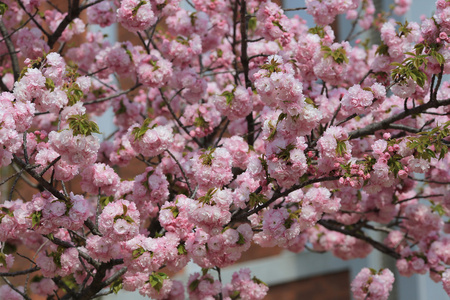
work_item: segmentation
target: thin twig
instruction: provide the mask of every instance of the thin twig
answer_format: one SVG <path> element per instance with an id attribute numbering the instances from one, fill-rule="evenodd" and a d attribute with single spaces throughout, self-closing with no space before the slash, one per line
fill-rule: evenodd
<path id="1" fill-rule="evenodd" d="M 39 173 L 39 176 L 42 176 L 53 166 L 61 159 L 61 156 L 59 156 L 54 160 L 46 167 Z"/>
<path id="2" fill-rule="evenodd" d="M 12 178 L 16 176 L 17 175 L 21 176 L 19 175 L 24 171 L 20 171 L 18 172 L 17 172 L 11 175 L 0 183 L 0 186 L 4 184 Z"/>
<path id="3" fill-rule="evenodd" d="M 141 83 L 136 83 L 134 86 L 127 90 L 117 93 L 113 95 L 95 100 L 87 102 L 84 102 L 84 105 L 88 105 L 93 104 L 104 102 L 118 97 L 122 95 L 126 94 L 134 90 L 142 85 Z"/>
<path id="4" fill-rule="evenodd" d="M 1 20 L 0 18 L 0 31 L 2 35 L 5 40 L 6 46 L 11 59 L 11 64 L 13 71 L 14 81 L 18 81 L 20 73 L 20 71 L 18 59 L 16 54 L 14 45 L 11 40 L 5 25 L 2 18 Z"/>
<path id="5" fill-rule="evenodd" d="M 47 0 L 46 2 L 55 9 L 62 14 L 64 13 L 56 6 L 56 5 L 51 2 L 52 1 Z"/>
<path id="6" fill-rule="evenodd" d="M 17 176 L 14 181 L 11 187 L 8 199 L 10 201 L 12 200 L 13 192 L 14 194 L 15 187 L 23 171 L 23 169 L 22 169 Z"/>
<path id="7" fill-rule="evenodd" d="M 10 37 L 21 29 L 25 27 L 29 22 L 30 20 L 31 22 L 32 17 L 34 17 L 37 13 L 39 11 L 36 11 L 33 15 L 22 24 L 11 32 L 7 36 L 0 40 L 0 42 L 2 42 L 6 40 L 4 39 L 10 38 Z M 16 51 L 16 53 L 20 52 L 21 51 Z"/>
<path id="8" fill-rule="evenodd" d="M 104 1 L 106 0 L 97 0 L 83 5 L 80 7 L 80 10 L 83 10 L 91 6 L 95 5 Z"/>
<path id="9" fill-rule="evenodd" d="M 445 195 L 441 194 L 433 194 L 431 195 L 416 195 L 416 196 L 401 200 L 396 202 L 395 204 L 398 204 L 406 202 L 411 200 L 418 199 L 424 199 L 428 198 L 441 197 Z"/>
<path id="10" fill-rule="evenodd" d="M 2 278 L 9 287 L 19 294 L 25 299 L 27 300 L 31 300 L 31 298 L 30 298 L 25 294 L 19 290 L 10 283 L 8 279 L 2 276 Z"/>
<path id="11" fill-rule="evenodd" d="M 127 267 L 122 267 L 121 269 L 114 274 L 109 278 L 103 282 L 103 286 L 106 287 L 113 283 L 115 281 L 127 271 Z"/>
<path id="12" fill-rule="evenodd" d="M 216 142 L 214 147 L 217 147 L 223 136 L 230 122 L 231 121 L 227 120 Z"/>
<path id="13" fill-rule="evenodd" d="M 191 137 L 191 136 L 189 132 L 185 126 L 184 126 L 176 115 L 166 97 L 161 89 L 159 89 L 161 96 L 167 107 L 172 116 L 177 123 L 179 127 L 183 129 L 188 136 L 189 136 L 196 142 L 198 146 L 202 147 L 202 143 L 195 137 Z"/>
<path id="14" fill-rule="evenodd" d="M 305 10 L 308 8 L 306 7 L 297 7 L 295 8 L 283 8 L 284 13 L 285 12 L 288 11 L 292 11 Z"/>
<path id="15" fill-rule="evenodd" d="M 37 189 L 39 188 L 38 185 L 32 182 L 31 181 L 29 178 L 22 173 L 21 175 L 21 179 L 24 180 L 25 183 L 31 187 L 35 189 Z M 20 168 L 15 164 L 12 164 L 13 168 L 17 171 L 15 172 L 20 172 Z"/>
<path id="16" fill-rule="evenodd" d="M 330 230 L 342 233 L 346 235 L 352 236 L 368 243 L 381 252 L 387 254 L 396 259 L 401 258 L 401 255 L 391 248 L 365 235 L 366 234 L 360 230 L 362 229 L 354 229 L 356 230 L 347 229 L 347 227 L 335 221 L 331 220 L 326 220 L 322 219 L 317 222 L 329 230 Z"/>
<path id="17" fill-rule="evenodd" d="M 183 168 L 179 162 L 173 154 L 167 149 L 166 151 L 175 161 L 178 166 L 179 167 L 182 174 L 185 180 L 188 187 L 189 193 L 191 195 L 193 194 L 188 177 L 187 177 L 185 172 Z"/>
<path id="18" fill-rule="evenodd" d="M 445 100 L 439 101 L 434 102 L 430 101 L 414 108 L 408 109 L 408 111 L 404 111 L 400 113 L 387 118 L 383 120 L 378 122 L 372 123 L 363 128 L 352 131 L 349 134 L 350 139 L 354 139 L 369 135 L 374 133 L 379 130 L 384 129 L 388 129 L 391 124 L 399 120 L 401 120 L 409 116 L 419 114 L 425 111 L 430 108 L 436 108 L 442 106 L 450 105 L 450 98 Z"/>
<path id="19" fill-rule="evenodd" d="M 38 267 L 34 267 L 32 268 L 20 271 L 10 272 L 4 272 L 0 273 L 0 276 L 5 277 L 13 277 L 17 276 L 24 275 L 35 272 L 40 270 L 40 268 Z"/>
<path id="20" fill-rule="evenodd" d="M 38 12 L 37 10 L 34 14 L 35 15 L 31 15 L 31 13 L 26 10 L 24 5 L 23 4 L 21 0 L 16 1 L 18 2 L 21 7 L 27 14 L 33 22 L 41 31 L 48 39 L 50 37 L 50 33 L 45 30 L 41 25 L 34 17 Z"/>

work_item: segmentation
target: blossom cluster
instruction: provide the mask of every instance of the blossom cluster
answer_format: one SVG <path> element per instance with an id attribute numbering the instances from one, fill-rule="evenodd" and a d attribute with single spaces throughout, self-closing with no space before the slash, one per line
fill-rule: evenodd
<path id="1" fill-rule="evenodd" d="M 66 9 L 55 5 L 42 12 L 44 0 L 0 1 L 1 60 L 0 65 L 0 166 L 5 168 L 0 209 L 0 271 L 4 274 L 40 273 L 24 286 L 0 286 L 0 298 L 11 299 L 55 295 L 86 299 L 121 290 L 134 291 L 155 299 L 264 299 L 269 287 L 245 268 L 233 274 L 230 282 L 221 282 L 221 269 L 233 265 L 255 244 L 264 247 L 278 247 L 297 253 L 308 250 L 328 252 L 344 260 L 367 257 L 375 248 L 395 258 L 399 275 L 428 274 L 450 294 L 449 182 L 450 84 L 445 75 L 450 74 L 450 2 L 437 0 L 434 14 L 416 22 L 399 22 L 389 16 L 405 14 L 412 1 L 396 0 L 388 13 L 376 15 L 373 0 L 306 0 L 296 16 L 289 19 L 284 8 L 269 0 L 192 0 L 186 10 L 179 0 L 72 1 Z M 375 271 L 364 267 L 351 284 L 355 299 L 387 299 L 395 278 L 390 270 Z M 91 24 L 128 31 L 127 39 L 113 42 L 100 32 L 93 32 Z M 203 268 L 183 283 L 170 277 L 191 262 Z M 330 25 L 342 13 L 354 26 L 346 39 Z M 33 268 L 15 272 L 21 247 L 28 247 Z M 102 133 L 97 119 L 108 115 L 116 129 L 109 135 Z M 358 39 L 367 30 L 380 35 L 380 44 L 375 46 Z M 308 26 L 305 14 L 311 14 L 317 26 Z M 370 231 L 386 232 L 384 240 Z"/>

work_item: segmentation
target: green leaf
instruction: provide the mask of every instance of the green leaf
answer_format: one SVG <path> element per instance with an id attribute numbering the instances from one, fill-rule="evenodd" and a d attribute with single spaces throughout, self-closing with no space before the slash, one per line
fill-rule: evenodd
<path id="1" fill-rule="evenodd" d="M 145 249 L 141 247 L 138 248 L 132 251 L 132 255 L 133 259 L 136 259 L 145 253 Z"/>
<path id="2" fill-rule="evenodd" d="M 198 201 L 204 204 L 215 204 L 210 202 L 213 196 L 218 190 L 217 188 L 212 188 L 207 191 L 207 193 L 203 196 L 198 198 Z"/>
<path id="3" fill-rule="evenodd" d="M 281 68 L 277 67 L 282 64 L 278 62 L 273 58 L 272 58 L 270 62 L 263 65 L 260 68 L 268 71 L 269 72 L 268 76 L 275 72 L 281 72 Z"/>
<path id="4" fill-rule="evenodd" d="M 387 56 L 389 54 L 388 49 L 389 51 L 389 47 L 385 44 L 383 43 L 385 42 L 381 42 L 381 43 L 378 47 L 375 53 L 375 54 L 379 55 L 383 55 Z"/>
<path id="5" fill-rule="evenodd" d="M 123 284 L 122 279 L 119 279 L 115 281 L 111 284 L 110 289 L 111 292 L 115 292 L 113 293 L 116 294 L 123 288 Z"/>
<path id="6" fill-rule="evenodd" d="M 46 80 L 45 84 L 46 88 L 52 92 L 54 91 L 55 87 L 55 85 L 52 79 L 50 78 L 46 78 Z"/>
<path id="7" fill-rule="evenodd" d="M 79 135 L 83 135 L 85 136 L 92 135 L 92 133 L 100 133 L 98 125 L 93 121 L 90 121 L 88 116 L 89 115 L 86 114 L 82 115 L 74 115 L 70 116 L 68 120 L 69 122 L 69 128 L 72 129 L 74 136 Z"/>
<path id="8" fill-rule="evenodd" d="M 318 107 L 312 99 L 308 97 L 306 97 L 305 100 L 305 102 L 313 106 L 314 108 L 318 108 Z"/>
<path id="9" fill-rule="evenodd" d="M 69 100 L 69 106 L 71 106 L 80 101 L 84 96 L 83 92 L 81 90 L 78 85 L 79 84 L 74 83 L 67 89 L 66 94 Z"/>
<path id="10" fill-rule="evenodd" d="M 266 286 L 268 286 L 266 283 L 259 279 L 255 276 L 252 278 L 252 281 L 258 284 L 262 284 Z"/>
<path id="11" fill-rule="evenodd" d="M 212 165 L 213 155 L 215 148 L 211 148 L 211 147 L 206 150 L 202 150 L 203 152 L 203 154 L 198 157 L 202 160 L 202 164 L 205 165 L 211 166 Z"/>
<path id="12" fill-rule="evenodd" d="M 125 105 L 124 104 L 122 100 L 119 103 L 119 108 L 116 112 L 116 114 L 122 114 L 126 113 L 127 110 Z"/>
<path id="13" fill-rule="evenodd" d="M 184 255 L 188 254 L 188 253 L 184 245 L 185 244 L 180 244 L 179 246 L 178 244 L 177 250 L 179 255 Z"/>
<path id="14" fill-rule="evenodd" d="M 141 6 L 147 3 L 147 1 L 141 0 L 136 7 L 133 8 L 132 13 L 133 17 L 135 17 L 136 16 L 138 11 Z"/>
<path id="15" fill-rule="evenodd" d="M 326 46 L 322 46 L 321 48 L 322 52 L 326 52 L 324 54 L 324 58 L 327 58 L 331 56 L 336 63 L 340 64 L 349 62 L 347 55 L 346 57 L 346 52 L 344 48 L 342 47 L 339 48 L 333 51 L 330 47 Z"/>
<path id="16" fill-rule="evenodd" d="M 8 5 L 1 1 L 0 2 L 0 15 L 4 15 L 4 14 L 8 8 Z"/>
<path id="17" fill-rule="evenodd" d="M 31 280 L 31 282 L 40 282 L 44 277 L 41 275 L 35 275 Z"/>
<path id="18" fill-rule="evenodd" d="M 185 38 L 181 36 L 177 36 L 176 39 L 177 42 L 183 45 L 188 46 L 189 46 L 189 39 L 187 38 Z"/>
<path id="19" fill-rule="evenodd" d="M 325 31 L 323 27 L 321 26 L 315 26 L 317 27 L 313 27 L 308 30 L 308 33 L 315 34 L 317 34 L 320 38 L 324 38 L 325 36 Z"/>
<path id="20" fill-rule="evenodd" d="M 248 29 L 252 31 L 255 31 L 257 27 L 257 21 L 256 17 L 252 16 L 248 21 Z"/>
<path id="21" fill-rule="evenodd" d="M 400 26 L 399 28 L 399 32 L 400 36 L 403 36 L 403 34 L 406 38 L 412 31 L 412 29 L 407 27 L 409 24 L 407 20 L 406 19 L 404 24 L 403 24 L 400 22 L 395 22 Z"/>
<path id="22" fill-rule="evenodd" d="M 257 206 L 258 205 L 265 204 L 263 203 L 267 202 L 267 198 L 265 195 L 261 194 L 259 194 L 251 193 L 249 196 L 249 204 L 252 208 Z"/>
<path id="23" fill-rule="evenodd" d="M 277 131 L 277 127 L 279 123 L 287 117 L 287 114 L 285 113 L 281 113 L 278 117 L 275 127 L 272 123 L 272 121 L 270 121 L 269 120 L 268 125 L 271 131 L 267 139 L 269 141 L 273 140 L 275 136 Z"/>
<path id="24" fill-rule="evenodd" d="M 295 145 L 293 144 L 288 144 L 285 149 L 281 148 L 278 149 L 282 150 L 280 152 L 276 154 L 278 158 L 285 161 L 289 161 L 290 159 L 290 151 L 294 150 L 295 149 Z"/>
<path id="25" fill-rule="evenodd" d="M 430 157 L 435 158 L 436 158 L 436 156 L 434 152 L 435 151 L 431 151 L 433 150 L 426 148 L 428 149 L 425 149 L 426 152 Z"/>
<path id="26" fill-rule="evenodd" d="M 200 112 L 198 112 L 198 116 L 195 118 L 194 123 L 193 125 L 199 128 L 206 129 L 209 127 L 209 122 L 206 121 L 200 114 Z"/>
<path id="27" fill-rule="evenodd" d="M 278 27 L 282 32 L 286 32 L 286 31 L 279 22 L 280 21 L 272 21 L 272 24 Z"/>
<path id="28" fill-rule="evenodd" d="M 132 133 L 134 135 L 135 141 L 140 140 L 150 128 L 149 127 L 151 120 L 152 119 L 146 118 L 143 123 L 141 127 L 137 127 L 133 128 Z"/>
<path id="29" fill-rule="evenodd" d="M 108 205 L 109 203 L 113 202 L 114 198 L 113 196 L 103 196 L 101 197 L 100 198 L 100 204 L 102 209 Z"/>
<path id="30" fill-rule="evenodd" d="M 343 156 L 345 155 L 347 150 L 346 141 L 344 140 L 337 140 L 336 138 L 337 145 L 336 150 L 336 154 L 339 156 Z"/>
<path id="31" fill-rule="evenodd" d="M 167 207 L 163 209 L 167 209 L 171 210 L 172 214 L 174 218 L 177 218 L 178 214 L 179 216 L 179 211 L 178 207 L 174 206 L 169 206 L 171 207 Z"/>
<path id="32" fill-rule="evenodd" d="M 134 220 L 129 216 L 124 216 L 124 220 L 128 222 L 129 223 L 134 223 Z"/>
<path id="33" fill-rule="evenodd" d="M 159 272 L 154 272 L 150 275 L 149 280 L 149 282 L 153 288 L 159 292 L 161 289 L 163 285 L 164 281 L 164 279 L 168 279 L 169 277 L 165 273 Z"/>
<path id="34" fill-rule="evenodd" d="M 272 141 L 274 138 L 277 132 L 276 126 L 275 126 L 271 123 L 273 122 L 269 120 L 268 125 L 270 130 L 270 134 L 269 135 L 267 138 L 268 141 Z"/>
<path id="35" fill-rule="evenodd" d="M 222 96 L 226 98 L 226 102 L 227 106 L 231 106 L 232 102 L 234 98 L 234 96 L 233 92 L 228 91 L 224 91 L 220 96 Z"/>
<path id="36" fill-rule="evenodd" d="M 434 204 L 436 205 L 432 205 L 431 208 L 432 211 L 437 213 L 441 217 L 445 215 L 445 211 L 441 204 Z"/>
<path id="37" fill-rule="evenodd" d="M 197 279 L 193 281 L 192 281 L 189 286 L 189 290 L 192 292 L 194 292 L 197 288 L 200 282 L 201 281 Z"/>
<path id="38" fill-rule="evenodd" d="M 234 291 L 230 294 L 230 296 L 231 300 L 236 300 L 240 299 L 240 291 L 236 290 Z"/>
<path id="39" fill-rule="evenodd" d="M 10 217 L 14 217 L 13 212 L 12 212 L 6 207 L 2 207 L 0 208 L 1 212 L 2 212 L 6 215 L 9 215 Z"/>
<path id="40" fill-rule="evenodd" d="M 40 221 L 42 216 L 42 211 L 37 211 L 35 212 L 30 216 L 32 220 L 32 228 L 36 227 L 34 226 L 38 226 L 40 225 Z"/>
<path id="41" fill-rule="evenodd" d="M 246 241 L 245 240 L 244 236 L 239 232 L 239 238 L 237 242 L 235 243 L 239 245 L 244 245 Z"/>
<path id="42" fill-rule="evenodd" d="M 6 267 L 7 266 L 6 259 L 6 255 L 4 253 L 0 253 L 0 265 L 1 263 L 3 267 Z"/>
<path id="43" fill-rule="evenodd" d="M 62 267 L 61 262 L 61 256 L 64 252 L 64 248 L 60 246 L 58 246 L 58 248 L 56 252 L 51 252 L 48 256 L 53 258 L 53 262 L 60 268 Z"/>

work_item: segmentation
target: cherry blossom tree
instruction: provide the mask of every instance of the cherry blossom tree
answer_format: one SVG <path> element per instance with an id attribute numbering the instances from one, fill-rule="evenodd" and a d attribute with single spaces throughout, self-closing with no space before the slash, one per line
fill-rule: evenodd
<path id="1" fill-rule="evenodd" d="M 91 299 L 124 289 L 157 299 L 263 299 L 269 288 L 246 268 L 234 274 L 230 282 L 222 282 L 220 269 L 234 264 L 253 243 L 265 247 L 278 246 L 297 253 L 304 251 L 327 251 L 344 260 L 364 257 L 376 250 L 396 259 L 400 275 L 427 274 L 450 294 L 450 157 L 448 150 L 450 127 L 450 84 L 443 76 L 450 73 L 450 1 L 437 0 L 435 14 L 418 22 L 395 22 L 392 16 L 406 13 L 412 1 L 396 0 L 390 11 L 376 14 L 372 0 L 332 1 L 305 0 L 305 7 L 294 8 L 301 17 L 287 18 L 282 8 L 269 0 L 188 0 L 189 10 L 180 7 L 180 0 L 81 0 L 55 1 L 29 0 L 1 0 L 0 5 L 0 77 L 0 161 L 4 176 L 0 214 L 0 275 L 5 283 L 0 288 L 0 299 L 30 299 L 36 294 L 52 299 Z M 350 285 L 355 299 L 387 299 L 395 278 L 391 270 L 362 269 Z M 116 23 L 129 32 L 129 40 L 112 44 L 100 33 L 87 31 L 89 23 L 105 27 Z M 114 111 L 115 132 L 101 141 L 95 117 L 103 115 L 109 107 Z M 342 13 L 353 23 L 348 36 L 338 41 L 330 24 Z M 203 272 L 191 274 L 187 283 L 171 278 L 190 261 L 201 267 Z M 359 40 L 369 29 L 379 33 L 381 44 Z M 139 171 L 132 179 L 122 175 L 130 166 Z M 302 16 L 313 16 L 315 27 L 308 27 Z M 22 186 L 32 188 L 32 196 L 21 196 Z M 16 266 L 19 259 L 25 260 L 29 268 Z M 381 232 L 378 240 L 371 232 Z M 27 249 L 28 256 L 16 249 Z"/>

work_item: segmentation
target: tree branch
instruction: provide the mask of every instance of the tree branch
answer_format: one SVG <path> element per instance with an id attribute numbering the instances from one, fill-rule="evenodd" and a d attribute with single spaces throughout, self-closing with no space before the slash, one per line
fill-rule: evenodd
<path id="1" fill-rule="evenodd" d="M 136 83 L 134 86 L 127 90 L 117 93 L 113 95 L 95 100 L 87 102 L 84 102 L 84 105 L 88 105 L 93 104 L 104 102 L 128 93 L 134 90 L 142 85 L 141 83 Z"/>
<path id="2" fill-rule="evenodd" d="M 15 50 L 15 48 L 11 40 L 7 30 L 4 24 L 3 19 L 0 19 L 0 31 L 5 41 L 7 49 L 11 59 L 11 63 L 13 71 L 14 81 L 18 81 L 20 73 L 20 71 L 18 59 Z"/>
<path id="3" fill-rule="evenodd" d="M 40 270 L 40 268 L 38 267 L 34 267 L 32 268 L 20 271 L 12 272 L 6 272 L 0 273 L 0 276 L 5 277 L 13 277 L 17 276 L 24 275 L 35 272 Z"/>
<path id="4" fill-rule="evenodd" d="M 326 220 L 322 219 L 317 222 L 324 227 L 330 230 L 342 233 L 346 235 L 352 236 L 359 239 L 364 241 L 373 246 L 373 247 L 381 252 L 386 254 L 396 259 L 400 259 L 401 255 L 391 248 L 365 235 L 360 229 L 356 230 L 350 230 L 346 229 L 344 225 L 332 220 Z"/>
<path id="5" fill-rule="evenodd" d="M 419 114 L 425 111 L 430 108 L 436 108 L 442 106 L 450 105 L 450 98 L 445 100 L 432 102 L 430 101 L 422 105 L 409 109 L 398 114 L 387 118 L 381 121 L 374 123 L 372 123 L 363 128 L 356 130 L 350 132 L 349 135 L 350 139 L 354 139 L 362 137 L 373 134 L 379 130 L 386 129 L 390 129 L 391 124 L 395 122 L 403 119 L 409 116 Z"/>

